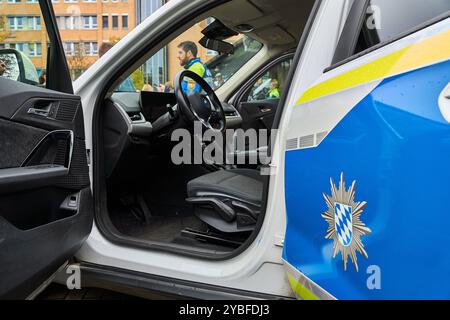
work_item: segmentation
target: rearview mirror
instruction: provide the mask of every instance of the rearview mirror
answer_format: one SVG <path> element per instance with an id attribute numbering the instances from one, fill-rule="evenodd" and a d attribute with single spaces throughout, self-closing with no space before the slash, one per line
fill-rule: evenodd
<path id="1" fill-rule="evenodd" d="M 213 19 L 215 20 L 207 26 L 202 32 L 204 36 L 199 42 L 202 46 L 208 49 L 219 52 L 221 54 L 232 54 L 235 49 L 233 45 L 222 40 L 238 35 L 237 32 L 229 28 L 217 19 Z"/>
<path id="2" fill-rule="evenodd" d="M 205 35 L 199 42 L 202 46 L 208 49 L 219 52 L 221 54 L 233 54 L 234 50 L 234 46 L 231 44 L 227 42 L 220 40 L 207 38 Z"/>
<path id="3" fill-rule="evenodd" d="M 0 49 L 0 76 L 12 80 L 30 84 L 35 85 L 39 84 L 39 79 L 37 71 L 34 65 L 31 61 L 26 55 L 19 51 L 14 49 Z"/>

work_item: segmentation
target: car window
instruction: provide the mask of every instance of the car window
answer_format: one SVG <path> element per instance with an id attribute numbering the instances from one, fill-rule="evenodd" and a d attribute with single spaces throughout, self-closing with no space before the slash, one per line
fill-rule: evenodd
<path id="1" fill-rule="evenodd" d="M 202 30 L 215 19 L 209 18 L 196 24 L 172 41 L 149 59 L 129 76 L 124 83 L 120 84 L 115 90 L 120 92 L 129 91 L 142 91 L 173 92 L 173 82 L 177 73 L 185 68 L 195 72 L 204 78 L 213 89 L 217 89 L 227 82 L 230 78 L 261 50 L 263 45 L 257 41 L 245 35 L 237 35 L 225 40 L 234 45 L 234 52 L 231 54 L 220 54 L 215 51 L 207 49 L 200 45 L 199 41 L 203 37 Z M 192 55 L 186 56 L 187 51 Z"/>
<path id="2" fill-rule="evenodd" d="M 208 69 L 213 70 L 215 76 L 214 83 L 215 89 L 217 89 L 229 80 L 233 74 L 234 74 L 239 70 L 261 50 L 263 44 L 247 36 L 242 36 L 242 37 L 232 42 L 234 43 L 235 49 L 233 54 L 229 55 L 219 55 L 207 62 Z"/>
<path id="3" fill-rule="evenodd" d="M 357 47 L 354 53 L 357 53 L 383 42 L 389 41 L 412 29 L 445 13 L 450 10 L 450 0 L 430 0 L 426 1 L 420 0 L 370 0 L 366 16 L 366 20 L 362 27 Z"/>
<path id="4" fill-rule="evenodd" d="M 38 1 L 34 0 L 23 1 L 19 0 L 0 1 L 0 76 L 11 80 L 18 81 L 30 84 L 45 86 L 46 82 L 46 64 L 47 62 L 46 53 L 49 41 Z"/>
<path id="5" fill-rule="evenodd" d="M 251 88 L 247 96 L 247 102 L 264 100 L 271 99 L 279 99 L 282 91 L 284 87 L 287 76 L 293 60 L 292 58 L 288 58 L 279 62 L 273 66 L 266 72 L 262 76 L 257 79 Z"/>
<path id="6" fill-rule="evenodd" d="M 75 80 L 88 69 L 110 49 L 130 32 L 138 25 L 166 4 L 167 0 L 140 0 L 136 1 L 126 0 L 52 0 L 54 10 L 72 80 Z M 138 83 L 134 83 L 132 79 L 127 81 L 119 88 L 123 91 L 133 90 Z M 33 0 L 20 0 L 23 2 Z"/>

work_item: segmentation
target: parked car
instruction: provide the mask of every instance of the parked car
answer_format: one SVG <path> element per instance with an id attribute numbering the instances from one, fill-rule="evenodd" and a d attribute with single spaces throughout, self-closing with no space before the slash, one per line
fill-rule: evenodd
<path id="1" fill-rule="evenodd" d="M 32 66 L 23 64 L 17 76 L 0 78 L 0 298 L 33 298 L 52 280 L 77 287 L 95 286 L 128 292 L 132 287 L 143 296 L 154 291 L 194 298 L 335 299 L 450 299 L 450 255 L 448 250 L 450 217 L 447 202 L 450 197 L 450 2 L 441 0 L 424 1 L 266 0 L 172 0 L 140 24 L 72 83 L 50 0 L 39 0 L 49 39 L 49 55 L 45 88 L 27 75 Z M 188 70 L 182 70 L 175 79 L 174 92 L 122 91 L 114 90 L 153 55 L 193 25 L 212 16 L 216 23 L 204 30 L 206 49 L 220 51 L 222 58 L 211 60 L 210 71 L 221 76 L 217 90 Z M 247 155 L 271 152 L 271 163 L 242 164 L 204 163 L 175 165 L 171 160 L 173 131 L 191 128 L 196 120 L 208 128 L 225 134 L 225 129 L 277 129 L 276 138 L 262 148 L 241 151 Z M 180 84 L 187 75 L 205 91 L 188 97 Z M 281 96 L 262 94 L 265 82 L 268 90 L 278 89 Z M 239 37 L 243 42 L 226 41 L 229 37 Z"/>

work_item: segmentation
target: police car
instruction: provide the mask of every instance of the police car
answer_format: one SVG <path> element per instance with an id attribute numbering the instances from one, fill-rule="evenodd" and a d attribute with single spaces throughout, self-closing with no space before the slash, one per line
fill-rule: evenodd
<path id="1" fill-rule="evenodd" d="M 0 52 L 0 59 L 10 57 L 19 75 L 0 77 L 0 294 L 1 298 L 33 298 L 53 280 L 73 288 L 95 286 L 147 296 L 152 292 L 206 299 L 239 298 L 272 299 L 450 299 L 448 208 L 450 172 L 450 0 L 381 0 L 172 0 L 135 28 L 72 84 L 52 5 L 50 0 L 39 0 L 49 39 L 46 87 L 27 77 L 27 67 L 14 51 Z M 270 163 L 234 164 L 207 162 L 174 164 L 171 160 L 174 131 L 191 127 L 198 119 L 203 127 L 223 133 L 230 128 L 276 130 L 276 138 L 261 149 L 237 151 L 246 154 L 271 151 Z M 175 78 L 174 92 L 126 92 L 115 89 L 128 77 L 178 37 L 203 20 L 213 21 L 201 31 L 204 37 L 197 47 L 220 52 L 207 64 L 217 83 L 184 69 Z M 188 76 L 207 93 L 187 95 L 180 83 Z"/>

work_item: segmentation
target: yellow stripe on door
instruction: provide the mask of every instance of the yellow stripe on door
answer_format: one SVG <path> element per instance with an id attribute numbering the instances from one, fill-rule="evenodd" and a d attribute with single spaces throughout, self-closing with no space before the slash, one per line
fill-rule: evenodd
<path id="1" fill-rule="evenodd" d="M 287 274 L 288 280 L 290 285 L 293 290 L 301 299 L 308 300 L 319 300 L 319 298 L 296 280 L 295 278 L 288 273 Z"/>
<path id="2" fill-rule="evenodd" d="M 409 46 L 359 67 L 316 85 L 309 89 L 297 100 L 296 104 L 301 104 L 321 97 L 373 81 L 382 79 L 435 63 L 446 60 L 450 58 L 450 30 L 448 30 L 429 38 Z"/>

